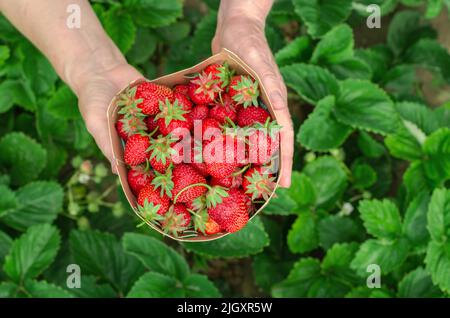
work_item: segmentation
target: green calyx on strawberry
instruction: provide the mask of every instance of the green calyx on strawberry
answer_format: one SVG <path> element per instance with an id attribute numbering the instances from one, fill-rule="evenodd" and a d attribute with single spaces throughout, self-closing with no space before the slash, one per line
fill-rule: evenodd
<path id="1" fill-rule="evenodd" d="M 275 186 L 275 178 L 273 174 L 268 171 L 270 170 L 266 167 L 260 166 L 250 168 L 244 175 L 244 178 L 242 186 L 246 194 L 250 196 L 252 200 L 256 200 L 261 199 L 267 201 L 274 190 Z"/>
<path id="2" fill-rule="evenodd" d="M 170 198 L 172 198 L 172 192 L 174 185 L 174 183 L 172 179 L 172 169 L 169 168 L 165 173 L 160 173 L 156 171 L 155 172 L 155 176 L 151 182 L 155 189 L 160 189 L 160 196 L 166 195 Z"/>
<path id="3" fill-rule="evenodd" d="M 207 74 L 213 74 L 212 78 L 217 81 L 221 88 L 225 88 L 229 83 L 230 79 L 234 72 L 230 70 L 230 69 L 227 62 L 222 63 L 224 64 L 219 64 L 217 63 L 209 65 L 205 68 L 204 72 Z"/>
<path id="4" fill-rule="evenodd" d="M 243 75 L 237 75 L 232 78 L 230 84 L 228 93 L 233 99 L 237 104 L 241 104 L 245 108 L 251 105 L 258 106 L 259 89 L 257 81 L 253 81 L 249 76 Z"/>
<path id="5" fill-rule="evenodd" d="M 172 156 L 176 155 L 176 151 L 172 147 L 173 143 L 177 140 L 170 135 L 164 136 L 160 135 L 156 138 L 150 140 L 150 144 L 147 150 L 150 154 L 149 156 L 150 164 L 152 168 L 160 173 L 165 173 L 165 172 L 172 162 Z"/>
<path id="6" fill-rule="evenodd" d="M 136 93 L 137 87 L 131 87 L 126 89 L 123 93 L 119 95 L 116 105 L 120 107 L 118 113 L 128 117 L 128 116 L 133 117 L 144 117 L 145 115 L 143 114 L 141 109 L 136 106 L 141 103 L 142 103 L 143 99 L 141 98 L 136 99 Z"/>
<path id="7" fill-rule="evenodd" d="M 228 197 L 227 189 L 223 187 L 219 186 L 215 186 L 211 187 L 211 186 L 205 183 L 194 183 L 188 185 L 179 191 L 174 198 L 175 203 L 181 194 L 182 195 L 185 191 L 189 191 L 192 188 L 203 187 L 207 189 L 206 195 L 205 193 L 204 197 L 204 204 L 206 208 L 213 207 L 222 202 L 223 198 Z M 200 196 L 196 197 L 199 198 Z"/>
<path id="8" fill-rule="evenodd" d="M 161 226 L 164 232 L 170 234 L 175 237 L 178 237 L 180 233 L 187 229 L 191 222 L 191 215 L 187 209 L 183 204 L 173 204 L 165 214 L 163 219 L 161 223 Z"/>
<path id="9" fill-rule="evenodd" d="M 144 205 L 140 205 L 136 208 L 138 209 L 138 213 L 147 221 L 154 224 L 157 224 L 165 219 L 164 218 L 159 212 L 161 209 L 161 204 L 156 204 L 147 200 L 145 200 L 143 204 Z"/>
<path id="10" fill-rule="evenodd" d="M 259 165 L 262 165 L 268 163 L 279 148 L 279 134 L 281 127 L 275 121 L 271 121 L 268 119 L 264 125 L 258 124 L 255 125 L 248 130 L 248 146 L 249 162 Z"/>
<path id="11" fill-rule="evenodd" d="M 138 116 L 126 116 L 120 115 L 119 119 L 116 124 L 119 134 L 122 139 L 126 141 L 128 138 L 130 136 L 137 133 L 141 133 L 145 132 L 147 127 L 145 123 L 143 118 Z"/>
<path id="12" fill-rule="evenodd" d="M 213 77 L 213 73 L 206 74 L 204 71 L 191 81 L 189 88 L 189 96 L 194 103 L 199 104 L 210 104 L 214 102 L 217 98 L 218 94 L 222 90 L 220 86 L 217 81 Z"/>
<path id="13" fill-rule="evenodd" d="M 189 116 L 187 115 L 188 111 L 184 110 L 177 98 L 173 103 L 166 99 L 165 103 L 161 102 L 160 105 L 160 111 L 155 117 L 159 129 L 163 135 L 167 135 L 180 129 L 184 129 L 186 131 L 179 131 L 182 133 L 188 133 L 192 127 L 192 123 Z"/>
<path id="14" fill-rule="evenodd" d="M 215 104 L 210 110 L 208 115 L 212 118 L 216 119 L 221 124 L 227 123 L 226 122 L 228 117 L 231 121 L 235 122 L 237 119 L 237 113 L 236 108 L 234 102 L 230 96 L 228 96 L 230 95 L 225 93 L 220 95 L 221 97 L 220 102 Z"/>

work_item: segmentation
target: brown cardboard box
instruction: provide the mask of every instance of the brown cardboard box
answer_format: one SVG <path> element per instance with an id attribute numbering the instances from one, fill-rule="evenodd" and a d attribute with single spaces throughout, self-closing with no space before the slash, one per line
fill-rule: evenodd
<path id="1" fill-rule="evenodd" d="M 153 229 L 178 241 L 209 241 L 223 237 L 229 233 L 221 233 L 210 236 L 199 235 L 194 237 L 184 236 L 176 237 L 164 232 L 158 227 L 145 220 L 137 211 L 136 207 L 137 203 L 135 195 L 132 192 L 127 181 L 127 169 L 123 159 L 123 144 L 115 128 L 115 124 L 118 116 L 118 109 L 116 102 L 118 97 L 127 87 L 123 89 L 114 97 L 109 106 L 107 111 L 110 139 L 121 185 L 128 201 L 138 217 L 148 224 Z M 198 64 L 190 68 L 179 71 L 175 73 L 158 78 L 151 81 L 155 83 L 165 85 L 169 87 L 179 84 L 186 84 L 189 80 L 187 75 L 199 72 L 211 63 L 221 63 L 226 61 L 230 66 L 230 68 L 235 70 L 239 74 L 246 74 L 250 75 L 260 83 L 260 96 L 262 100 L 267 106 L 273 118 L 277 120 L 271 104 L 268 98 L 267 93 L 256 73 L 236 55 L 227 49 L 223 49 L 220 53 L 214 55 Z M 264 208 L 273 195 L 273 192 L 271 196 L 251 217 L 252 218 Z M 130 84 L 129 86 L 137 85 L 143 80 L 139 80 Z M 279 172 L 275 188 L 275 190 L 278 186 L 280 174 Z M 281 170 L 281 162 L 278 170 Z"/>

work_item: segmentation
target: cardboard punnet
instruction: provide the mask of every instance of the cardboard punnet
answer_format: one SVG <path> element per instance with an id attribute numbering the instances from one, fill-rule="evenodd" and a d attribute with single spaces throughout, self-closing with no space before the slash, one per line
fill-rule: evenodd
<path id="1" fill-rule="evenodd" d="M 149 226 L 160 233 L 179 241 L 208 241 L 217 239 L 225 236 L 229 233 L 221 233 L 209 236 L 200 235 L 192 237 L 186 236 L 175 237 L 167 233 L 163 232 L 160 228 L 144 219 L 136 210 L 137 201 L 128 184 L 127 177 L 127 169 L 123 159 L 123 144 L 116 130 L 115 125 L 118 115 L 118 107 L 116 102 L 120 94 L 124 92 L 128 87 L 137 85 L 145 80 L 140 79 L 131 83 L 122 89 L 112 100 L 107 110 L 107 115 L 110 140 L 113 151 L 114 159 L 121 185 L 128 201 L 138 217 Z M 209 65 L 215 63 L 221 63 L 226 61 L 230 66 L 238 74 L 250 75 L 259 82 L 260 88 L 260 97 L 267 107 L 273 119 L 278 120 L 268 97 L 266 90 L 262 84 L 260 79 L 253 69 L 252 69 L 235 54 L 226 49 L 222 49 L 222 51 L 214 55 L 194 66 L 150 81 L 155 83 L 172 87 L 178 84 L 186 84 L 189 80 L 189 75 L 199 72 Z M 250 216 L 250 220 L 265 207 L 272 197 L 279 183 L 281 167 L 281 161 L 278 167 L 278 175 L 275 188 L 268 200 L 256 211 Z M 282 151 L 282 147 L 280 147 L 280 152 Z"/>

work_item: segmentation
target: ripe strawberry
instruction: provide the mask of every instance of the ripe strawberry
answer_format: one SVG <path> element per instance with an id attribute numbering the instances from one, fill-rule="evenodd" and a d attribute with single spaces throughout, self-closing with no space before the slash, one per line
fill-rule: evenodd
<path id="1" fill-rule="evenodd" d="M 227 122 L 226 118 L 228 117 L 231 121 L 235 122 L 237 118 L 237 114 L 235 104 L 229 94 L 224 93 L 221 97 L 222 97 L 222 102 L 216 103 L 215 106 L 210 109 L 209 113 L 209 117 L 216 119 L 220 124 L 223 124 Z"/>
<path id="2" fill-rule="evenodd" d="M 180 107 L 187 112 L 189 112 L 191 111 L 193 106 L 191 101 L 189 100 L 187 96 L 181 93 L 177 92 L 176 92 L 173 94 L 174 100 L 178 100 L 178 104 L 182 106 Z"/>
<path id="3" fill-rule="evenodd" d="M 195 170 L 203 176 L 208 176 L 207 166 L 206 163 L 202 162 L 192 162 L 191 164 L 195 169 Z"/>
<path id="4" fill-rule="evenodd" d="M 170 201 L 169 197 L 165 195 L 161 196 L 160 195 L 159 191 L 155 189 L 151 184 L 144 187 L 139 193 L 137 201 L 140 207 L 140 211 L 144 214 L 143 216 L 152 218 L 156 217 L 156 214 L 160 215 L 164 215 L 169 209 Z"/>
<path id="5" fill-rule="evenodd" d="M 184 204 L 177 203 L 177 204 L 172 205 L 164 216 L 164 220 L 161 222 L 161 226 L 165 233 L 169 233 L 176 237 L 178 237 L 181 232 L 187 229 L 191 222 L 191 216 Z"/>
<path id="6" fill-rule="evenodd" d="M 181 203 L 189 202 L 202 195 L 207 191 L 207 187 L 200 185 L 193 186 L 192 185 L 197 184 L 206 184 L 206 179 L 199 173 L 189 164 L 180 164 L 175 166 L 172 172 L 172 179 L 174 183 L 173 191 L 172 192 L 174 201 L 176 197 L 176 202 Z M 187 186 L 192 186 L 188 189 L 184 190 Z"/>
<path id="7" fill-rule="evenodd" d="M 260 166 L 256 166 L 249 169 L 244 175 L 244 179 L 242 185 L 243 189 L 248 196 L 253 200 L 263 199 L 267 201 L 272 193 L 275 187 L 275 178 L 273 174 L 269 170 L 267 167 Z"/>
<path id="8" fill-rule="evenodd" d="M 179 84 L 180 85 L 176 85 L 173 89 L 174 93 L 180 93 L 184 95 L 188 95 L 189 87 L 189 85 Z"/>
<path id="9" fill-rule="evenodd" d="M 254 123 L 259 123 L 264 124 L 269 117 L 270 119 L 270 114 L 264 109 L 260 107 L 256 106 L 250 106 L 246 108 L 245 107 L 241 108 L 240 109 L 237 116 L 238 117 L 237 122 L 240 127 L 250 126 L 256 124 Z"/>
<path id="10" fill-rule="evenodd" d="M 137 86 L 127 88 L 124 92 L 120 94 L 116 104 L 120 108 L 118 113 L 124 116 L 133 117 L 138 117 L 142 118 L 145 116 L 142 111 L 137 105 L 141 103 L 143 100 L 136 97 Z"/>
<path id="11" fill-rule="evenodd" d="M 204 73 L 201 73 L 190 82 L 189 87 L 189 91 L 188 93 L 191 100 L 196 104 L 209 104 L 213 103 L 216 99 L 221 89 L 217 82 L 213 78 L 213 73 L 208 74 Z"/>
<path id="12" fill-rule="evenodd" d="M 174 150 L 172 146 L 175 141 L 171 136 L 165 136 L 159 135 L 158 137 L 150 140 L 150 144 L 148 148 L 149 154 L 149 161 L 152 168 L 160 173 L 165 173 L 168 168 L 172 162 L 172 156 L 177 154 L 175 150 Z"/>
<path id="13" fill-rule="evenodd" d="M 220 124 L 216 119 L 212 118 L 207 118 L 202 121 L 202 132 L 205 137 L 209 140 L 210 138 L 208 137 L 215 135 L 221 134 L 222 130 Z"/>
<path id="14" fill-rule="evenodd" d="M 150 141 L 148 137 L 144 135 L 139 134 L 135 134 L 130 136 L 127 141 L 125 145 L 124 156 L 125 163 L 131 166 L 136 166 L 145 162 L 149 155 L 147 151 L 150 145 Z"/>
<path id="15" fill-rule="evenodd" d="M 146 126 L 142 117 L 129 116 L 119 115 L 118 120 L 116 123 L 116 128 L 118 132 L 120 137 L 125 141 L 129 138 L 128 137 L 134 134 L 145 132 L 146 128 Z"/>
<path id="16" fill-rule="evenodd" d="M 159 102 L 165 102 L 167 98 L 171 102 L 173 99 L 173 93 L 171 89 L 165 86 L 152 83 L 148 82 L 144 82 L 137 86 L 136 95 L 135 94 L 136 99 L 142 99 L 142 102 L 137 105 L 137 107 L 142 109 L 142 113 L 148 115 L 156 115 L 159 111 Z"/>
<path id="17" fill-rule="evenodd" d="M 127 178 L 129 186 L 135 195 L 138 195 L 141 190 L 146 186 L 150 184 L 154 177 L 154 174 L 145 167 L 146 166 L 138 165 L 140 166 L 135 166 L 128 170 Z"/>
<path id="18" fill-rule="evenodd" d="M 159 129 L 157 122 L 157 121 L 154 120 L 154 116 L 149 116 L 145 118 L 145 123 L 147 127 L 147 131 L 150 133 L 154 132 L 157 133 Z"/>
<path id="19" fill-rule="evenodd" d="M 160 103 L 160 112 L 155 116 L 155 120 L 157 120 L 157 124 L 161 133 L 165 135 L 172 133 L 172 135 L 182 136 L 188 133 L 192 128 L 192 122 L 186 111 L 182 107 L 177 98 L 173 103 L 169 102 L 167 99 L 165 103 Z"/>
<path id="20" fill-rule="evenodd" d="M 251 209 L 251 201 L 249 201 L 247 196 L 239 189 L 229 189 L 227 197 L 223 198 L 222 202 L 213 207 L 208 208 L 208 212 L 211 218 L 224 230 L 231 233 L 239 230 L 245 226 L 249 218 L 249 212 Z"/>
<path id="21" fill-rule="evenodd" d="M 207 170 L 210 175 L 217 178 L 224 178 L 230 176 L 242 162 L 245 157 L 245 144 L 243 140 L 241 140 L 234 136 L 228 135 L 223 135 L 217 136 L 210 142 L 205 144 L 203 148 L 203 158 L 206 164 Z"/>
<path id="22" fill-rule="evenodd" d="M 209 109 L 206 105 L 198 105 L 194 107 L 193 108 L 189 115 L 194 123 L 195 121 L 196 120 L 203 120 L 207 118 L 208 117 Z"/>
<path id="23" fill-rule="evenodd" d="M 245 107 L 247 107 L 251 105 L 258 106 L 258 97 L 259 95 L 258 82 L 252 80 L 251 77 L 244 75 L 236 75 L 238 76 L 233 76 L 230 82 L 229 87 L 228 93 L 236 103 L 241 104 Z"/>
<path id="24" fill-rule="evenodd" d="M 231 175 L 227 177 L 220 178 L 212 177 L 210 183 L 213 186 L 217 186 L 215 185 L 221 186 L 227 188 L 238 188 L 242 185 L 243 179 L 242 174 L 238 174 L 239 170 L 237 171 L 236 171 Z"/>
<path id="25" fill-rule="evenodd" d="M 258 165 L 263 165 L 267 163 L 271 160 L 273 156 L 279 148 L 279 127 L 274 120 L 265 127 L 262 127 L 259 125 L 254 129 L 251 130 L 248 135 L 248 156 L 249 162 Z"/>
<path id="26" fill-rule="evenodd" d="M 207 66 L 203 71 L 207 74 L 212 74 L 212 78 L 217 81 L 217 82 L 220 86 L 222 88 L 226 87 L 229 83 L 231 73 L 227 63 L 226 62 L 222 64 L 215 63 Z"/>
<path id="27" fill-rule="evenodd" d="M 205 231 L 204 231 L 206 235 L 213 235 L 218 233 L 221 232 L 221 228 L 219 224 L 214 221 L 210 216 L 205 224 Z"/>

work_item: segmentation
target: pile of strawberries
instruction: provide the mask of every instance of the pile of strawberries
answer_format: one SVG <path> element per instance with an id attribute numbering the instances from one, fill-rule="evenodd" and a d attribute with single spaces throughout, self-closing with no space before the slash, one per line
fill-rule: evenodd
<path id="1" fill-rule="evenodd" d="M 279 147 L 278 134 L 279 128 L 260 99 L 258 83 L 248 75 L 235 75 L 226 63 L 210 65 L 191 79 L 188 83 L 171 88 L 146 81 L 128 89 L 118 97 L 119 115 L 116 128 L 125 145 L 124 161 L 128 167 L 128 184 L 137 198 L 138 212 L 144 218 L 174 236 L 212 235 L 217 233 L 234 232 L 244 227 L 257 206 L 265 202 L 273 191 L 276 178 L 276 170 L 273 163 Z"/>

